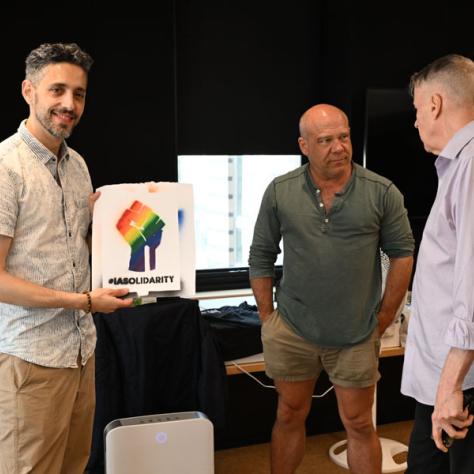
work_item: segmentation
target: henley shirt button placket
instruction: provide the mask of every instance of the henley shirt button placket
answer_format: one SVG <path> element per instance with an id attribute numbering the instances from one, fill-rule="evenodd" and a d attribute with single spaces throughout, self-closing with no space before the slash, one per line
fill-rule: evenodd
<path id="1" fill-rule="evenodd" d="M 320 202 L 320 189 L 316 189 L 317 199 L 319 207 L 324 214 L 326 214 L 324 208 L 324 204 L 321 200 Z M 324 222 L 321 226 L 321 231 L 324 233 L 328 232 L 327 231 L 327 226 L 325 223 L 329 222 L 328 221 L 327 217 L 326 219 L 325 217 Z"/>
<path id="2" fill-rule="evenodd" d="M 327 233 L 328 229 L 329 218 L 327 217 L 325 217 L 322 222 L 321 227 L 321 232 L 323 233 Z"/>

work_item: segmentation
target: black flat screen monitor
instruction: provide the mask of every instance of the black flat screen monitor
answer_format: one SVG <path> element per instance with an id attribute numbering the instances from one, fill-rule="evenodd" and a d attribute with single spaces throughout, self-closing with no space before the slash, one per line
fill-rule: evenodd
<path id="1" fill-rule="evenodd" d="M 412 104 L 412 100 L 407 89 L 368 89 L 366 99 L 366 117 L 364 147 L 364 165 L 369 169 L 393 181 L 399 190 L 403 193 L 408 214 L 415 238 L 417 251 L 421 240 L 422 232 L 436 194 L 437 186 L 436 170 L 434 164 L 436 157 L 425 151 L 417 131 L 414 126 L 415 118 L 415 111 Z"/>
<path id="2" fill-rule="evenodd" d="M 366 110 L 366 121 L 364 147 L 364 161 L 367 168 L 386 177 L 395 183 L 405 197 L 405 203 L 410 217 L 427 217 L 435 197 L 437 186 L 437 179 L 434 164 L 436 157 L 425 151 L 417 131 L 414 127 L 415 111 L 412 104 L 412 100 L 406 89 L 369 89 L 367 93 Z"/>

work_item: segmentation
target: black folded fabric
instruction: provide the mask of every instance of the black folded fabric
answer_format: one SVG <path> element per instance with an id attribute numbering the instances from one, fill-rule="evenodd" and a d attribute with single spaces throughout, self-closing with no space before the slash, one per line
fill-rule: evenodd
<path id="1" fill-rule="evenodd" d="M 222 356 L 225 361 L 241 358 L 260 353 L 263 351 L 261 340 L 261 324 L 256 306 L 244 302 L 237 306 L 225 306 L 215 309 L 205 310 L 201 311 L 203 318 L 208 321 L 213 332 L 216 343 Z"/>

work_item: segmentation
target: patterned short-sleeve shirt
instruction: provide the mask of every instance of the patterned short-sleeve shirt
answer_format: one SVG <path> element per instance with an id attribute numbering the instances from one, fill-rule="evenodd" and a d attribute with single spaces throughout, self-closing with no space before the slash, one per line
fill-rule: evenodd
<path id="1" fill-rule="evenodd" d="M 89 252 L 86 240 L 91 218 L 87 200 L 93 189 L 87 167 L 80 155 L 63 143 L 58 158 L 30 134 L 23 121 L 16 133 L 0 144 L 0 234 L 12 238 L 10 249 L 6 261 L 6 271 L 13 276 L 53 289 L 70 292 L 81 292 L 89 289 L 90 281 Z M 49 367 L 75 367 L 80 353 L 83 365 L 94 352 L 96 338 L 95 329 L 91 315 L 78 310 L 59 308 L 36 308 L 0 303 L 0 352 L 16 356 L 30 362 Z"/>

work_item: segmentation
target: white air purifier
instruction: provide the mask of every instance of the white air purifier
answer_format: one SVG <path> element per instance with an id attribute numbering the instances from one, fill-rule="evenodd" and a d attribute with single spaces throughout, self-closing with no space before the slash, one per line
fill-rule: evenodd
<path id="1" fill-rule="evenodd" d="M 214 474 L 214 457 L 213 426 L 209 419 L 201 412 L 189 412 L 171 413 L 118 419 L 111 422 L 104 428 L 105 468 L 107 474 Z"/>

